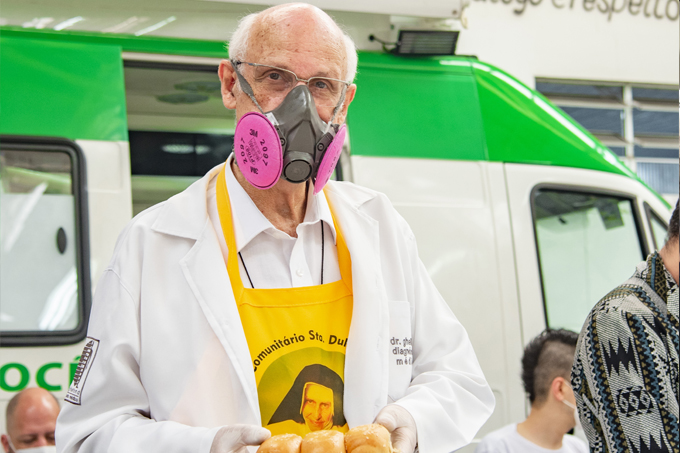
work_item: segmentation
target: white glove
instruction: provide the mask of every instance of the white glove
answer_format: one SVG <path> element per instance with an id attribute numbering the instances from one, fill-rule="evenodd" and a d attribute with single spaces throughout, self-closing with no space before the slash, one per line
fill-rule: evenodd
<path id="1" fill-rule="evenodd" d="M 415 421 L 410 413 L 404 408 L 396 404 L 391 404 L 384 407 L 377 416 L 374 422 L 384 426 L 391 434 L 391 439 L 394 449 L 404 453 L 413 453 L 417 445 L 417 429 Z"/>
<path id="2" fill-rule="evenodd" d="M 259 445 L 271 436 L 270 430 L 254 425 L 239 424 L 222 427 L 216 434 L 209 453 L 247 453 L 247 446 L 255 446 Z"/>

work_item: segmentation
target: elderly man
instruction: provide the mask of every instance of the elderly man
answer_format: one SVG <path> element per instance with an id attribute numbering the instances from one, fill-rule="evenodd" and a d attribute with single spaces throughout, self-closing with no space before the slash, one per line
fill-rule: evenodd
<path id="1" fill-rule="evenodd" d="M 328 183 L 345 137 L 344 120 L 355 93 L 356 52 L 353 43 L 324 12 L 308 5 L 289 3 L 243 18 L 230 43 L 230 58 L 218 67 L 224 106 L 236 110 L 235 154 L 184 192 L 137 216 L 121 235 L 111 263 L 97 287 L 85 349 L 57 429 L 57 447 L 64 452 L 239 452 L 285 430 L 274 414 L 304 369 L 338 375 L 344 385 L 331 385 L 335 408 L 341 405 L 346 425 L 327 424 L 323 427 L 343 430 L 376 421 L 391 430 L 394 445 L 403 452 L 450 452 L 468 443 L 493 410 L 494 402 L 467 335 L 433 285 L 417 255 L 413 233 L 383 195 L 346 183 Z M 288 410 L 298 414 L 306 409 L 297 397 Z M 322 376 L 305 376 L 301 381 L 318 383 Z"/>
<path id="2" fill-rule="evenodd" d="M 58 402 L 52 394 L 41 388 L 29 388 L 20 392 L 9 401 L 6 411 L 6 428 L 7 434 L 3 434 L 0 438 L 5 453 L 14 453 L 20 451 L 24 453 L 47 453 L 56 451 L 55 446 L 55 427 L 60 408 Z"/>
<path id="3" fill-rule="evenodd" d="M 579 339 L 571 377 L 581 422 L 593 453 L 616 452 L 680 452 L 679 411 L 680 384 L 679 377 L 680 320 L 679 313 L 679 215 L 677 203 L 669 224 L 667 241 L 662 249 L 649 255 L 645 261 L 639 263 L 632 277 L 602 298 L 591 311 L 584 324 Z"/>

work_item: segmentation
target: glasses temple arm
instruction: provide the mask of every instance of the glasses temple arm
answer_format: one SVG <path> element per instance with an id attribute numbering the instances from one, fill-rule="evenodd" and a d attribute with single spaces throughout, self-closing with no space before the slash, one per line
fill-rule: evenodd
<path id="1" fill-rule="evenodd" d="M 230 60 L 232 66 L 239 82 L 244 93 L 246 93 L 263 115 L 265 114 L 263 110 L 257 101 L 254 95 L 252 88 L 245 78 L 242 75 L 238 69 L 239 62 L 237 62 Z"/>
<path id="2" fill-rule="evenodd" d="M 344 103 L 344 102 L 346 95 L 346 91 L 348 87 L 347 85 L 344 85 L 342 91 L 340 99 L 338 103 L 335 107 L 333 111 L 332 116 L 329 121 L 327 125 L 325 133 L 327 133 L 330 129 L 333 123 L 333 121 L 336 117 L 340 109 Z"/>

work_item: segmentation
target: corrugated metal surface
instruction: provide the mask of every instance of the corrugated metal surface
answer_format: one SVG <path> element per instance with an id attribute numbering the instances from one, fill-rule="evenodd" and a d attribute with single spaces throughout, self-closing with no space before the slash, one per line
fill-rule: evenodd
<path id="1" fill-rule="evenodd" d="M 637 170 L 638 176 L 657 192 L 665 194 L 678 194 L 680 179 L 679 175 L 680 167 L 678 164 L 668 163 L 637 162 Z"/>

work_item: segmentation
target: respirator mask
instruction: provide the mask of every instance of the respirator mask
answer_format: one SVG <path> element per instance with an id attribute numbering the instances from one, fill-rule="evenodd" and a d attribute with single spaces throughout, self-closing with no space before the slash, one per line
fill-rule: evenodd
<path id="1" fill-rule="evenodd" d="M 584 432 L 583 428 L 581 424 L 577 407 L 573 404 L 565 400 L 561 402 L 571 409 L 573 414 L 574 420 L 574 425 L 573 432 L 575 436 L 583 440 L 588 444 L 588 440 Z"/>
<path id="2" fill-rule="evenodd" d="M 250 112 L 242 116 L 237 123 L 234 136 L 234 157 L 242 174 L 249 183 L 259 189 L 270 189 L 281 177 L 292 183 L 299 183 L 312 179 L 314 186 L 314 194 L 321 191 L 330 178 L 341 153 L 346 134 L 346 126 L 332 123 L 344 102 L 348 82 L 343 82 L 341 93 L 332 113 L 329 123 L 325 123 L 319 116 L 314 98 L 307 85 L 297 85 L 289 91 L 279 106 L 268 112 L 264 112 L 255 97 L 252 87 L 237 68 L 242 62 L 231 61 L 242 90 L 244 90 L 260 112 Z M 244 63 L 253 66 L 265 66 L 251 63 Z"/>

